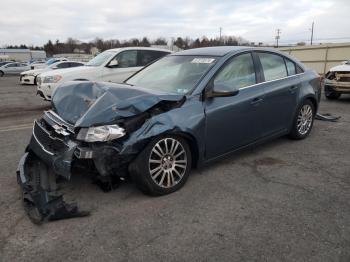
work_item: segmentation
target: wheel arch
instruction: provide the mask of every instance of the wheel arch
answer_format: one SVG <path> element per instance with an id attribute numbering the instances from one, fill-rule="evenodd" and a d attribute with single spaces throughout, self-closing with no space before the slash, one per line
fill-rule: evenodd
<path id="1" fill-rule="evenodd" d="M 176 132 L 172 134 L 175 135 L 182 137 L 188 144 L 190 148 L 192 159 L 192 167 L 197 167 L 199 156 L 199 154 L 198 143 L 196 139 L 192 134 L 184 132 Z"/>
<path id="2" fill-rule="evenodd" d="M 318 103 L 315 97 L 314 97 L 310 95 L 310 96 L 303 97 L 305 98 L 301 101 L 303 102 L 307 100 L 311 101 L 314 106 L 315 110 L 315 114 L 317 113 L 318 107 Z"/>

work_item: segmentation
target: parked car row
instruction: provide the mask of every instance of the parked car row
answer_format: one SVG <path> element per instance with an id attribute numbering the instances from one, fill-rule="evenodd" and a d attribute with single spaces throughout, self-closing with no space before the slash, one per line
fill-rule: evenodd
<path id="1" fill-rule="evenodd" d="M 47 64 L 47 66 L 42 68 L 34 69 L 22 72 L 20 75 L 20 83 L 23 84 L 29 84 L 36 85 L 37 83 L 37 76 L 42 73 L 58 69 L 62 69 L 67 68 L 82 66 L 85 64 L 81 62 L 70 61 L 62 60 L 58 61 Z"/>
<path id="2" fill-rule="evenodd" d="M 241 47 L 211 47 L 188 50 L 170 54 L 166 51 L 143 48 L 132 48 L 108 50 L 93 59 L 86 65 L 77 68 L 50 70 L 38 76 L 38 90 L 42 91 L 44 97 L 52 99 L 52 110 L 46 111 L 43 116 L 34 123 L 32 138 L 19 164 L 18 181 L 23 191 L 23 199 L 28 215 L 36 222 L 86 215 L 73 205 L 65 203 L 55 190 L 56 177 L 62 177 L 69 180 L 76 165 L 91 171 L 105 188 L 113 188 L 113 181 L 130 177 L 142 192 L 152 195 L 164 195 L 179 190 L 186 182 L 193 167 L 199 166 L 239 150 L 285 135 L 293 139 L 304 139 L 310 134 L 320 100 L 321 88 L 319 75 L 288 55 L 270 49 Z M 102 80 L 121 83 L 98 82 Z M 47 91 L 55 88 L 54 93 Z M 156 62 L 151 62 L 164 55 Z"/>

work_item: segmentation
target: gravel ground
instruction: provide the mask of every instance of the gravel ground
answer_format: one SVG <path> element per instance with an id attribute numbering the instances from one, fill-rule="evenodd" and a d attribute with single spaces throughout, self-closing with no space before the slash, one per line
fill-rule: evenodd
<path id="1" fill-rule="evenodd" d="M 112 192 L 104 193 L 82 174 L 77 174 L 64 187 L 68 199 L 78 201 L 81 207 L 92 211 L 92 216 L 48 223 L 41 226 L 33 225 L 26 216 L 21 205 L 20 193 L 15 176 L 16 165 L 30 138 L 32 120 L 50 105 L 35 95 L 35 86 L 19 86 L 17 77 L 2 77 L 0 81 L 0 144 L 2 149 L 0 155 L 0 261 L 178 261 L 335 261 L 346 262 L 350 260 L 350 96 L 344 96 L 338 101 L 322 101 L 320 111 L 342 116 L 338 123 L 316 121 L 310 137 L 302 141 L 293 141 L 281 138 L 258 147 L 231 156 L 223 160 L 194 171 L 184 188 L 174 194 L 156 198 L 143 195 L 130 183 L 125 183 Z"/>

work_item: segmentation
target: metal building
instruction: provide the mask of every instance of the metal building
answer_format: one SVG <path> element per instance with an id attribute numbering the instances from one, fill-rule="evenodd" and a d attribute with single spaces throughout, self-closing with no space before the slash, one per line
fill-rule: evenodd
<path id="1" fill-rule="evenodd" d="M 0 61 L 10 60 L 19 61 L 25 62 L 34 59 L 45 59 L 46 57 L 46 52 L 42 50 L 19 49 L 7 49 L 3 48 L 5 49 L 0 49 Z"/>

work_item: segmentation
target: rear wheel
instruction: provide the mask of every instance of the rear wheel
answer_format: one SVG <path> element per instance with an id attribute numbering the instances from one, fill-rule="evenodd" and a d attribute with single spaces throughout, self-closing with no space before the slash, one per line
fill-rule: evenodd
<path id="1" fill-rule="evenodd" d="M 313 124 L 315 113 L 315 107 L 313 103 L 309 100 L 305 100 L 299 107 L 296 114 L 294 118 L 293 125 L 290 134 L 289 133 L 290 138 L 295 139 L 303 139 L 307 137 L 311 131 Z"/>
<path id="2" fill-rule="evenodd" d="M 191 153 L 188 145 L 185 139 L 177 136 L 167 136 L 154 139 L 138 156 L 134 162 L 130 167 L 131 175 L 138 188 L 146 194 L 153 195 L 163 195 L 171 193 L 181 188 L 185 183 L 189 175 L 191 167 Z"/>

